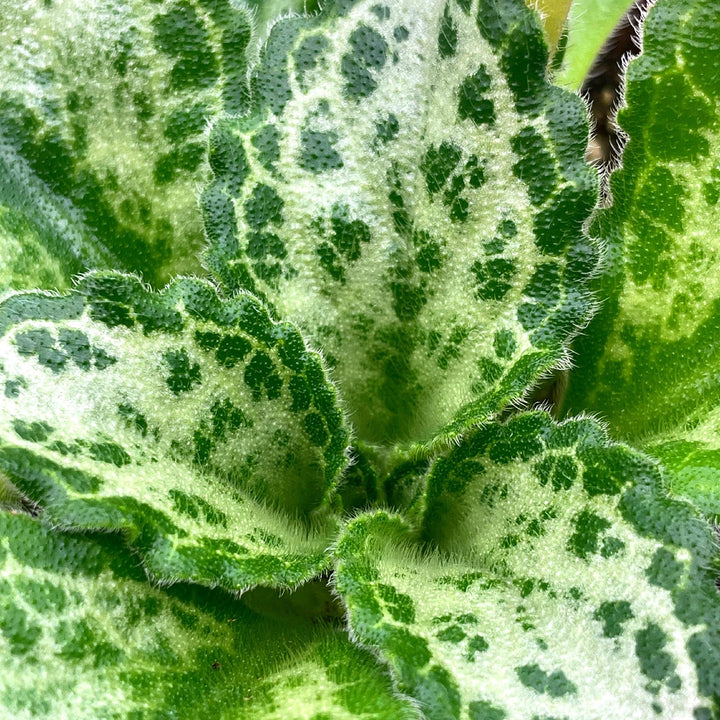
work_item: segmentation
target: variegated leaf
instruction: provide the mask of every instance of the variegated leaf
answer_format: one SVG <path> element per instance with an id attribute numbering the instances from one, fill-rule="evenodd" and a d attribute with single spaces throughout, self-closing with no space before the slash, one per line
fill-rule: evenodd
<path id="1" fill-rule="evenodd" d="M 245 50 L 250 38 L 249 10 L 231 0 L 166 0 L 150 3 L 139 0 L 68 0 L 56 2 L 0 0 L 0 164 L 9 166 L 12 173 L 30 171 L 36 177 L 24 191 L 33 194 L 38 183 L 78 220 L 95 252 L 83 253 L 73 237 L 57 229 L 59 220 L 36 202 L 29 220 L 31 227 L 20 231 L 22 253 L 28 256 L 34 244 L 49 254 L 49 267 L 65 262 L 70 255 L 81 271 L 90 267 L 125 269 L 141 273 L 147 281 L 162 284 L 176 273 L 200 270 L 196 256 L 204 242 L 197 204 L 197 187 L 207 179 L 205 128 L 217 111 L 241 112 L 247 100 L 247 62 Z M 16 207 L 2 188 L 0 192 L 0 232 L 10 216 L 28 209 Z M 33 272 L 13 279 L 15 287 L 31 287 L 37 279 L 60 285 Z M 108 251 L 116 262 L 98 262 Z"/>
<path id="2" fill-rule="evenodd" d="M 572 372 L 564 412 L 593 411 L 608 421 L 614 433 L 628 440 L 671 428 L 702 407 L 714 407 L 720 400 L 720 295 L 717 234 L 720 221 L 720 70 L 717 59 L 720 48 L 720 5 L 712 0 L 658 0 L 646 20 L 643 55 L 628 66 L 627 109 L 620 114 L 620 123 L 629 136 L 621 167 L 612 177 L 613 206 L 599 213 L 591 231 L 607 245 L 605 268 L 595 288 L 602 308 L 575 346 L 578 368 Z"/>
<path id="3" fill-rule="evenodd" d="M 423 537 L 442 551 L 420 553 L 409 528 L 400 519 L 381 512 L 353 520 L 336 548 L 339 559 L 337 588 L 348 607 L 351 628 L 362 644 L 379 651 L 394 672 L 400 689 L 416 698 L 428 719 L 527 720 L 543 717 L 591 720 L 614 718 L 692 720 L 713 718 L 720 689 L 720 600 L 712 567 L 719 555 L 709 527 L 689 505 L 666 499 L 657 467 L 648 458 L 624 447 L 609 445 L 597 424 L 586 419 L 555 425 L 543 414 L 530 414 L 477 432 L 433 466 L 429 478 Z"/>
<path id="4" fill-rule="evenodd" d="M 324 717 L 336 719 L 409 720 L 417 716 L 409 704 L 394 697 L 389 679 L 370 655 L 351 645 L 343 632 L 289 617 L 279 624 L 276 619 L 259 617 L 227 593 L 179 585 L 165 591 L 150 586 L 136 563 L 116 537 L 87 537 L 50 532 L 44 525 L 25 517 L 0 514 L 0 716 L 20 720 L 82 720 L 156 718 L 211 718 L 218 720 L 296 720 Z"/>
<path id="5" fill-rule="evenodd" d="M 216 121 L 210 136 L 210 162 L 215 179 L 202 196 L 209 246 L 206 261 L 231 292 L 241 287 L 263 295 L 282 316 L 296 322 L 323 351 L 350 409 L 359 438 L 374 445 L 451 439 L 521 396 L 536 378 L 564 357 L 563 344 L 590 315 L 585 277 L 595 264 L 595 249 L 580 228 L 595 201 L 595 177 L 582 158 L 588 135 L 584 109 L 579 99 L 545 83 L 547 53 L 538 20 L 521 0 L 434 0 L 418 5 L 416 1 L 329 0 L 319 18 L 288 18 L 275 24 L 252 79 L 253 111 L 246 117 Z"/>
<path id="6" fill-rule="evenodd" d="M 27 162 L 0 135 L 0 290 L 40 287 L 62 290 L 69 289 L 72 277 L 89 267 L 115 267 L 120 265 L 119 260 L 102 245 L 72 206 L 53 193 L 35 174 Z"/>
<path id="7" fill-rule="evenodd" d="M 222 303 L 210 285 L 198 280 L 178 280 L 159 295 L 148 291 L 133 277 L 116 274 L 95 274 L 85 277 L 73 294 L 58 297 L 36 293 L 15 294 L 0 304 L 0 466 L 26 495 L 41 504 L 52 523 L 75 528 L 126 529 L 152 575 L 167 580 L 180 578 L 240 589 L 258 583 L 291 586 L 313 576 L 327 565 L 324 551 L 333 522 L 326 517 L 328 500 L 343 466 L 348 433 L 319 356 L 308 350 L 298 331 L 290 324 L 273 322 L 260 302 L 248 294 Z"/>

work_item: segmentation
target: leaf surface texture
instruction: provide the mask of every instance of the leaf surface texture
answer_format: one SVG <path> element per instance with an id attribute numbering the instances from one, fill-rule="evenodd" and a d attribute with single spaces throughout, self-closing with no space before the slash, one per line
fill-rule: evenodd
<path id="1" fill-rule="evenodd" d="M 0 46 L 0 168 L 31 177 L 17 188 L 4 184 L 0 194 L 0 233 L 14 215 L 26 216 L 30 229 L 21 228 L 22 254 L 27 255 L 35 244 L 49 253 L 48 264 L 73 259 L 81 268 L 121 269 L 142 273 L 145 280 L 161 287 L 175 274 L 201 271 L 196 258 L 204 242 L 195 189 L 208 178 L 205 127 L 218 111 L 240 112 L 247 101 L 246 48 L 250 40 L 250 12 L 232 1 L 166 0 L 158 3 L 106 0 L 76 0 L 48 3 L 35 0 L 27 3 L 3 2 Z M 69 212 L 81 227 L 86 247 L 78 246 L 71 233 L 60 232 L 61 239 L 46 226 L 57 228 Z M 39 278 L 14 271 L 13 287 L 32 287 Z M 54 199 L 55 209 L 35 197 L 38 183 Z"/>
<path id="2" fill-rule="evenodd" d="M 573 372 L 563 411 L 569 413 L 588 411 L 598 413 L 621 439 L 644 441 L 648 435 L 670 430 L 701 409 L 715 407 L 720 399 L 717 367 L 720 360 L 720 293 L 718 265 L 717 229 L 720 224 L 720 71 L 717 64 L 717 39 L 720 32 L 720 8 L 713 1 L 657 3 L 645 22 L 644 53 L 628 66 L 627 106 L 618 119 L 630 138 L 623 155 L 623 166 L 611 176 L 612 206 L 599 212 L 590 231 L 606 245 L 604 269 L 595 286 L 602 308 L 574 347 L 578 366 Z"/>
<path id="3" fill-rule="evenodd" d="M 216 121 L 210 136 L 210 164 L 215 176 L 202 198 L 209 249 L 205 261 L 230 291 L 243 287 L 264 297 L 281 316 L 296 322 L 325 353 L 361 439 L 378 445 L 454 438 L 470 424 L 487 420 L 564 357 L 563 343 L 590 315 L 585 276 L 594 266 L 596 251 L 581 229 L 596 197 L 594 173 L 581 160 L 588 133 L 583 108 L 577 98 L 546 83 L 547 53 L 538 19 L 519 0 L 423 3 L 422 13 L 412 0 L 383 5 L 370 0 L 329 2 L 317 18 L 288 18 L 275 24 L 252 79 L 253 109 L 246 117 Z"/>
<path id="4" fill-rule="evenodd" d="M 361 643 L 378 651 L 394 672 L 402 690 L 415 697 L 428 718 L 498 719 L 639 717 L 691 718 L 711 717 L 713 697 L 717 696 L 717 636 L 720 602 L 709 566 L 717 554 L 710 530 L 690 506 L 666 499 L 657 467 L 649 459 L 622 446 L 608 445 L 598 425 L 585 419 L 556 426 L 543 414 L 531 414 L 481 430 L 432 466 L 428 481 L 426 521 L 420 533 L 442 551 L 423 555 L 410 545 L 415 533 L 398 517 L 379 512 L 354 519 L 336 547 L 339 560 L 337 587 L 348 608 L 351 627 Z"/>
<path id="5" fill-rule="evenodd" d="M 369 654 L 352 645 L 343 633 L 326 626 L 313 627 L 308 620 L 263 618 L 223 591 L 183 585 L 164 590 L 152 586 L 116 536 L 94 537 L 58 533 L 27 517 L 0 513 L 0 657 L 4 669 L 0 681 L 0 707 L 5 716 L 19 719 L 83 720 L 186 717 L 246 720 L 301 720 L 322 713 L 337 720 L 410 720 L 417 716 L 410 704 L 395 697 L 388 677 Z"/>
<path id="6" fill-rule="evenodd" d="M 326 566 L 324 551 L 334 524 L 327 504 L 345 460 L 347 429 L 318 355 L 309 351 L 297 330 L 287 323 L 274 323 L 260 302 L 248 295 L 221 302 L 210 284 L 196 280 L 179 280 L 159 295 L 147 290 L 133 277 L 114 274 L 88 275 L 71 295 L 58 297 L 34 293 L 11 295 L 0 308 L 2 383 L 2 428 L 0 432 L 0 466 L 31 499 L 41 504 L 53 522 L 71 528 L 126 529 L 153 576 L 167 580 L 186 579 L 240 589 L 259 583 L 292 586 L 311 577 Z"/>

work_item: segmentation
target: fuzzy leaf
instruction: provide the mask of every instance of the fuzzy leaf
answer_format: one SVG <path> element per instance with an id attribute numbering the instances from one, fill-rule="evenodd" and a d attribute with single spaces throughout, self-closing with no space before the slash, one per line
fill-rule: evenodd
<path id="1" fill-rule="evenodd" d="M 417 698 L 428 719 L 505 720 L 558 717 L 574 720 L 621 718 L 684 720 L 711 717 L 720 686 L 717 669 L 720 658 L 720 600 L 710 567 L 719 555 L 709 528 L 688 505 L 666 499 L 657 467 L 647 458 L 622 446 L 608 445 L 597 424 L 584 419 L 555 426 L 545 415 L 533 414 L 481 430 L 435 464 L 429 475 L 425 537 L 438 543 L 443 552 L 421 555 L 409 544 L 413 535 L 400 519 L 380 512 L 353 520 L 336 548 L 339 561 L 337 588 L 348 607 L 351 628 L 362 644 L 374 649 L 389 663 L 401 690 Z"/>
<path id="2" fill-rule="evenodd" d="M 320 0 L 245 0 L 248 6 L 253 10 L 256 29 L 255 38 L 265 40 L 272 24 L 278 17 L 292 13 L 300 14 L 304 13 L 311 14 L 318 12 L 320 5 Z"/>
<path id="3" fill-rule="evenodd" d="M 720 523 L 720 408 L 715 408 L 708 412 L 702 411 L 688 421 L 685 425 L 659 434 L 647 439 L 647 451 L 661 460 L 668 473 L 667 488 L 671 495 L 690 501 L 704 514 L 713 520 L 716 524 Z"/>
<path id="4" fill-rule="evenodd" d="M 204 242 L 195 189 L 207 179 L 205 128 L 210 120 L 221 108 L 238 113 L 247 101 L 246 48 L 250 38 L 249 12 L 230 0 L 166 0 L 150 3 L 139 0 L 72 0 L 57 2 L 0 0 L 0 48 L 0 165 L 26 165 L 59 206 L 69 206 L 98 250 L 90 254 L 71 251 L 82 270 L 92 267 L 124 269 L 142 273 L 146 280 L 161 285 L 176 273 L 200 270 L 196 256 Z M 74 240 L 32 230 L 21 233 L 24 254 L 28 236 L 62 263 L 69 251 L 56 245 Z M 58 223 L 36 206 L 31 218 L 43 227 Z M 0 190 L 0 224 L 4 214 L 19 212 Z M 112 264 L 97 261 L 107 247 L 117 260 Z M 30 273 L 21 286 L 30 288 L 36 277 Z"/>
<path id="5" fill-rule="evenodd" d="M 540 15 L 548 42 L 548 43 L 554 53 L 560 40 L 568 18 L 568 14 L 573 3 L 573 0 L 526 0 L 527 5 L 536 9 Z"/>
<path id="6" fill-rule="evenodd" d="M 568 17 L 568 36 L 561 69 L 554 79 L 557 84 L 572 90 L 579 90 L 603 45 L 628 9 L 632 6 L 634 0 L 573 0 Z"/>
<path id="7" fill-rule="evenodd" d="M 90 266 L 112 268 L 120 265 L 119 261 L 99 242 L 77 212 L 49 189 L 35 174 L 28 164 L 0 135 L 0 290 L 41 287 L 60 290 L 70 289 L 72 277 L 79 274 Z"/>
<path id="8" fill-rule="evenodd" d="M 592 230 L 607 246 L 605 269 L 596 286 L 602 309 L 575 346 L 578 368 L 572 372 L 564 412 L 593 411 L 608 421 L 614 433 L 624 438 L 639 438 L 675 427 L 691 413 L 720 404 L 720 295 L 717 232 L 720 221 L 720 72 L 717 59 L 720 48 L 720 5 L 712 0 L 658 0 L 645 23 L 644 53 L 628 67 L 627 107 L 619 119 L 630 138 L 624 152 L 623 167 L 612 176 L 613 206 L 599 213 Z"/>
<path id="9" fill-rule="evenodd" d="M 148 291 L 134 278 L 117 274 L 97 274 L 86 276 L 72 295 L 57 297 L 34 293 L 12 295 L 0 307 L 0 388 L 0 466 L 31 499 L 40 503 L 52 522 L 69 528 L 126 529 L 153 576 L 167 580 L 179 578 L 240 589 L 258 583 L 293 585 L 313 576 L 326 565 L 324 552 L 333 523 L 327 517 L 327 501 L 344 463 L 347 431 L 319 357 L 307 349 L 298 331 L 290 324 L 273 322 L 260 302 L 247 294 L 222 303 L 210 285 L 198 280 L 178 280 L 159 295 Z M 301 516 L 318 525 L 315 531 L 300 524 Z"/>
<path id="10" fill-rule="evenodd" d="M 416 716 L 409 705 L 393 697 L 389 681 L 372 657 L 349 643 L 344 633 L 286 618 L 283 623 L 253 614 L 239 601 L 222 592 L 181 585 L 165 591 L 150 586 L 134 560 L 115 537 L 87 537 L 54 533 L 30 518 L 0 514 L 0 714 L 20 720 L 45 718 L 78 720 L 191 717 L 242 720 L 303 720 L 321 715 L 344 720 L 360 717 L 381 720 L 409 719 Z"/>
<path id="11" fill-rule="evenodd" d="M 584 108 L 579 99 L 545 83 L 547 52 L 537 17 L 519 0 L 433 0 L 420 5 L 414 0 L 379 5 L 375 0 L 334 0 L 318 18 L 288 18 L 275 24 L 252 80 L 253 110 L 246 118 L 218 120 L 210 135 L 210 163 L 215 175 L 202 200 L 210 247 L 205 260 L 229 290 L 245 288 L 266 297 L 279 314 L 297 323 L 323 351 L 342 390 L 360 439 L 375 445 L 452 439 L 473 423 L 482 422 L 526 391 L 539 375 L 564 357 L 563 343 L 589 316 L 585 279 L 595 260 L 595 250 L 580 227 L 595 202 L 595 176 L 582 159 L 588 135 Z"/>

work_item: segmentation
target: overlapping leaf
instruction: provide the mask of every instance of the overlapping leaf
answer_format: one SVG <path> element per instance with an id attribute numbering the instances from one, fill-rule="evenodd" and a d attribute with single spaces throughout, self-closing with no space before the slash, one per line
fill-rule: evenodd
<path id="1" fill-rule="evenodd" d="M 720 298 L 717 233 L 720 222 L 720 72 L 717 62 L 720 33 L 720 6 L 715 2 L 683 0 L 656 4 L 645 22 L 644 53 L 628 67 L 627 107 L 619 121 L 629 136 L 621 168 L 612 176 L 613 207 L 599 213 L 592 231 L 607 244 L 605 270 L 596 288 L 603 307 L 576 345 L 578 368 L 573 371 L 565 406 L 568 413 L 591 409 L 607 419 L 613 431 L 628 439 L 670 429 L 703 407 L 714 407 L 720 399 L 717 368 L 720 361 Z"/>
<path id="2" fill-rule="evenodd" d="M 253 10 L 253 17 L 256 29 L 255 36 L 256 40 L 264 41 L 273 22 L 279 17 L 292 13 L 299 14 L 303 13 L 312 14 L 318 12 L 321 3 L 317 0 L 246 0 L 247 5 Z"/>
<path id="3" fill-rule="evenodd" d="M 537 376 L 563 358 L 563 343 L 589 316 L 585 277 L 594 264 L 595 250 L 580 229 L 595 200 L 595 176 L 581 161 L 588 132 L 580 100 L 545 83 L 547 52 L 537 19 L 520 0 L 435 0 L 422 5 L 406 0 L 384 5 L 370 0 L 329 1 L 319 18 L 291 18 L 276 23 L 252 79 L 253 110 L 246 118 L 217 121 L 210 136 L 210 162 L 215 178 L 202 197 L 210 248 L 206 260 L 228 289 L 246 288 L 267 298 L 280 315 L 298 323 L 323 350 L 348 404 L 359 436 L 372 444 L 452 438 L 470 424 L 484 420 L 524 392 Z"/>
<path id="4" fill-rule="evenodd" d="M 112 274 L 88 275 L 72 295 L 56 297 L 30 292 L 9 297 L 0 307 L 0 387 L 0 466 L 31 499 L 41 503 L 53 523 L 78 528 L 126 528 L 152 574 L 164 579 L 183 578 L 240 589 L 260 582 L 290 586 L 313 576 L 326 565 L 327 501 L 344 463 L 347 429 L 319 357 L 307 349 L 298 331 L 290 324 L 273 322 L 260 302 L 247 294 L 222 303 L 209 283 L 192 280 L 178 280 L 159 295 L 148 291 L 133 277 Z M 316 533 L 298 523 L 318 513 Z"/>
<path id="5" fill-rule="evenodd" d="M 407 720 L 417 716 L 410 705 L 394 697 L 388 679 L 371 656 L 351 645 L 341 632 L 296 619 L 279 622 L 258 616 L 225 593 L 181 585 L 165 592 L 150 586 L 136 562 L 125 553 L 117 537 L 93 538 L 55 533 L 30 518 L 0 513 L 0 688 L 0 715 L 22 719 L 80 720 L 187 717 L 244 720 L 297 720 L 321 716 L 347 720 L 360 717 L 376 720 Z"/>
<path id="6" fill-rule="evenodd" d="M 720 409 L 715 408 L 710 411 L 702 410 L 681 427 L 676 427 L 652 437 L 647 441 L 647 451 L 661 460 L 668 473 L 667 488 L 672 495 L 689 500 L 710 519 L 720 524 Z"/>
<path id="7" fill-rule="evenodd" d="M 62 3 L 1 1 L 0 11 L 0 167 L 15 175 L 31 174 L 35 177 L 18 188 L 8 187 L 4 171 L 0 192 L 0 238 L 4 238 L 8 223 L 24 223 L 11 237 L 25 261 L 11 276 L 14 287 L 32 287 L 38 280 L 53 288 L 57 280 L 31 271 L 32 255 L 50 254 L 49 267 L 72 260 L 82 270 L 92 267 L 135 270 L 152 283 L 164 283 L 174 274 L 200 269 L 196 256 L 204 241 L 197 205 L 197 186 L 207 178 L 205 127 L 221 108 L 238 113 L 247 99 L 245 50 L 250 38 L 249 12 L 230 0 L 166 0 L 158 3 L 106 0 L 71 0 Z M 55 197 L 47 202 L 35 196 L 40 185 L 42 194 Z M 61 226 L 70 214 L 75 225 L 62 230 Z M 71 233 L 84 235 L 82 248 Z M 110 250 L 114 260 L 100 263 Z"/>
<path id="8" fill-rule="evenodd" d="M 587 74 L 605 42 L 624 15 L 633 4 L 632 0 L 574 0 L 570 6 L 567 31 L 567 42 L 563 57 L 562 66 L 554 80 L 560 85 L 575 90 L 580 89 Z"/>
<path id="9" fill-rule="evenodd" d="M 54 194 L 35 174 L 27 162 L 0 136 L 0 290 L 42 287 L 62 290 L 69 289 L 71 278 L 89 267 L 118 267 L 121 263 L 100 243 L 73 207 Z"/>
<path id="10" fill-rule="evenodd" d="M 557 49 L 567 22 L 569 11 L 572 5 L 572 0 L 526 0 L 527 5 L 536 9 L 541 17 L 549 47 L 554 53 Z"/>
<path id="11" fill-rule="evenodd" d="M 657 467 L 648 459 L 624 447 L 608 445 L 597 424 L 583 419 L 556 426 L 545 415 L 531 414 L 479 431 L 433 466 L 428 481 L 427 508 L 422 532 L 426 539 L 453 553 L 421 555 L 409 545 L 414 535 L 400 519 L 381 512 L 354 519 L 336 547 L 339 560 L 337 588 L 348 606 L 350 625 L 362 643 L 379 651 L 397 676 L 399 688 L 417 699 L 428 718 L 519 720 L 541 717 L 583 718 L 711 718 L 720 687 L 717 674 L 720 602 L 711 568 L 718 554 L 709 528 L 689 506 L 666 499 Z"/>

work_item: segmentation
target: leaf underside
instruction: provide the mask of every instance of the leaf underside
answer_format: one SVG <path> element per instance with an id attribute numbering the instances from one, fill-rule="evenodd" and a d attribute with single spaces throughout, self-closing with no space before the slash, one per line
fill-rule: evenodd
<path id="1" fill-rule="evenodd" d="M 720 602 L 710 567 L 717 553 L 710 531 L 689 506 L 666 499 L 657 467 L 645 457 L 622 446 L 608 445 L 598 425 L 585 419 L 557 426 L 542 414 L 531 414 L 477 432 L 433 466 L 428 479 L 427 509 L 421 535 L 444 552 L 421 555 L 410 544 L 414 534 L 400 518 L 380 512 L 353 520 L 336 547 L 339 560 L 337 589 L 348 607 L 350 626 L 361 643 L 377 651 L 395 673 L 400 689 L 415 697 L 428 718 L 519 720 L 541 717 L 586 718 L 710 718 L 720 689 L 717 673 Z"/>
<path id="2" fill-rule="evenodd" d="M 275 24 L 251 80 L 252 107 L 245 117 L 217 120 L 210 135 L 210 163 L 215 179 L 201 197 L 209 246 L 205 262 L 230 291 L 245 288 L 265 297 L 281 316 L 296 322 L 323 351 L 350 411 L 359 438 L 374 444 L 453 439 L 469 425 L 487 420 L 563 357 L 563 343 L 590 315 L 585 277 L 595 264 L 596 251 L 580 227 L 596 200 L 594 173 L 581 160 L 588 135 L 584 108 L 578 98 L 546 84 L 547 52 L 538 20 L 521 0 L 432 0 L 418 13 L 416 2 L 377 3 L 373 0 L 337 0 L 315 18 L 288 18 Z"/>
<path id="3" fill-rule="evenodd" d="M 9 166 L 11 173 L 27 171 L 53 200 L 54 208 L 34 195 L 29 200 L 6 186 L 0 193 L 0 240 L 6 239 L 2 226 L 26 220 L 13 234 L 21 260 L 16 268 L 0 269 L 0 282 L 15 287 L 66 287 L 71 274 L 90 268 L 123 269 L 141 273 L 147 281 L 160 286 L 179 273 L 201 271 L 196 258 L 204 242 L 195 189 L 207 179 L 205 126 L 222 109 L 236 113 L 247 100 L 247 46 L 250 40 L 250 13 L 230 0 L 167 0 L 151 3 L 134 0 L 120 4 L 114 0 L 70 0 L 58 4 L 34 0 L 25 3 L 1 2 L 0 55 L 0 169 Z M 32 272 L 33 252 L 52 269 L 58 262 L 71 272 L 61 281 Z M 51 231 L 66 223 L 58 235 Z M 72 235 L 83 237 L 80 245 Z"/>
<path id="4" fill-rule="evenodd" d="M 28 518 L 0 513 L 0 655 L 4 659 L 0 680 L 0 705 L 8 718 L 25 719 L 83 720 L 187 717 L 242 720 L 301 720 L 317 716 L 349 720 L 360 716 L 375 720 L 409 720 L 417 716 L 410 706 L 393 695 L 389 680 L 371 656 L 350 644 L 342 632 L 300 620 L 279 622 L 253 614 L 239 601 L 222 592 L 182 585 L 165 591 L 152 586 L 116 537 L 87 537 L 57 533 Z"/>
<path id="5" fill-rule="evenodd" d="M 152 575 L 167 580 L 180 578 L 237 588 L 263 583 L 292 586 L 313 576 L 328 564 L 324 552 L 332 526 L 326 507 L 344 461 L 347 431 L 319 357 L 307 349 L 298 331 L 290 324 L 273 322 L 260 302 L 247 294 L 223 303 L 210 285 L 198 280 L 178 280 L 159 295 L 148 291 L 133 277 L 115 274 L 88 274 L 71 295 L 58 297 L 29 292 L 9 297 L 0 307 L 0 408 L 0 466 L 32 500 L 39 502 L 52 522 L 72 528 L 127 529 Z"/>

